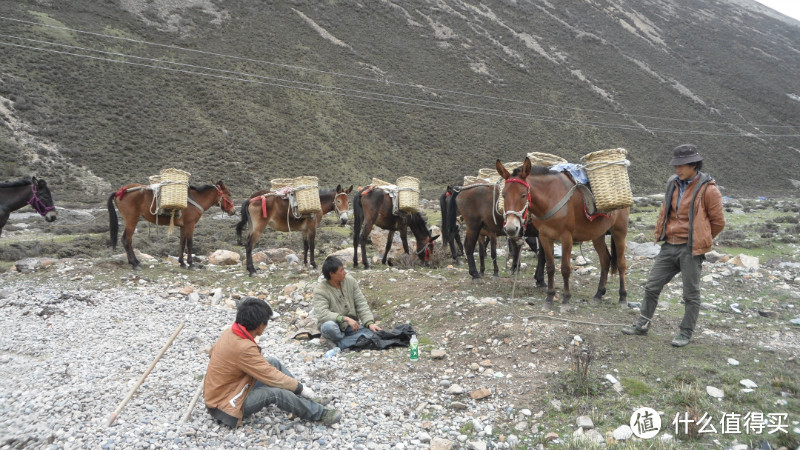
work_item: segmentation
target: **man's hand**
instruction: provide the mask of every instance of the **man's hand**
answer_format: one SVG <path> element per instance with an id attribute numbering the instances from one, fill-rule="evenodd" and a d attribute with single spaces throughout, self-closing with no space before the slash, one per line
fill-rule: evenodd
<path id="1" fill-rule="evenodd" d="M 305 385 L 304 385 L 300 395 L 301 396 L 307 399 L 313 399 L 316 395 L 314 391 L 309 387 Z"/>
<path id="2" fill-rule="evenodd" d="M 359 329 L 359 325 L 357 321 L 347 316 L 344 316 L 344 321 L 354 330 L 352 331 L 356 331 Z"/>
<path id="3" fill-rule="evenodd" d="M 373 332 L 381 331 L 382 329 L 377 325 L 373 323 L 369 325 L 369 329 Z"/>

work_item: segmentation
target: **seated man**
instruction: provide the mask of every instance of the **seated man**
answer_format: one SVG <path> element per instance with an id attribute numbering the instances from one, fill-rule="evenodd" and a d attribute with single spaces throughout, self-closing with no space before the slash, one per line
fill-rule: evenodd
<path id="1" fill-rule="evenodd" d="M 316 317 L 320 325 L 320 332 L 330 348 L 336 347 L 343 338 L 352 334 L 359 330 L 361 322 L 373 332 L 381 330 L 374 322 L 373 315 L 364 296 L 361 291 L 357 281 L 346 273 L 343 262 L 335 256 L 328 256 L 322 266 L 322 274 L 325 279 L 320 282 L 313 294 L 313 303 Z"/>
<path id="2" fill-rule="evenodd" d="M 235 322 L 231 328 L 225 330 L 211 349 L 209 363 L 204 381 L 204 398 L 209 413 L 220 422 L 233 428 L 241 425 L 243 417 L 249 416 L 271 404 L 302 419 L 321 422 L 327 426 L 341 421 L 341 413 L 334 409 L 327 409 L 313 400 L 314 393 L 310 388 L 299 383 L 285 367 L 274 357 L 263 358 L 254 338 L 263 333 L 273 312 L 266 302 L 252 297 L 244 300 L 238 308 Z"/>

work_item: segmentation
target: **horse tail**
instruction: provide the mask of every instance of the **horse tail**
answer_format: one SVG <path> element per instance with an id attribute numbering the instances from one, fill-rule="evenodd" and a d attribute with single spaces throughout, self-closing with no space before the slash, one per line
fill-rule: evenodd
<path id="1" fill-rule="evenodd" d="M 457 217 L 458 215 L 456 199 L 460 192 L 454 190 L 450 197 L 447 201 L 449 202 L 449 207 L 447 213 L 447 223 L 445 227 L 449 236 L 455 236 L 457 232 Z"/>
<path id="2" fill-rule="evenodd" d="M 241 210 L 241 220 L 237 223 L 235 227 L 236 231 L 237 239 L 240 245 L 241 245 L 242 234 L 244 229 L 248 222 L 249 218 L 249 208 L 248 208 L 250 201 L 246 200 L 242 203 Z"/>
<path id="3" fill-rule="evenodd" d="M 364 220 L 364 214 L 362 202 L 362 198 L 361 191 L 357 190 L 354 200 L 354 208 L 353 241 L 354 245 L 354 249 L 357 249 L 361 232 L 361 227 Z"/>
<path id="4" fill-rule="evenodd" d="M 107 206 L 109 214 L 110 234 L 110 244 L 113 249 L 116 249 L 119 227 L 118 223 L 118 219 L 114 202 L 114 198 L 117 193 L 112 193 L 108 199 Z"/>
<path id="5" fill-rule="evenodd" d="M 611 236 L 610 245 L 611 246 L 610 253 L 611 259 L 610 264 L 610 268 L 611 274 L 615 274 L 618 270 L 617 257 L 617 252 L 615 243 L 613 235 Z"/>

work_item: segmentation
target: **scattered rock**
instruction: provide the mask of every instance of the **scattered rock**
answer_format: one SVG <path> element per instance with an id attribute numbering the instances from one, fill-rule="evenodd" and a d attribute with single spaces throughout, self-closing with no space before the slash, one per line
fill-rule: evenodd
<path id="1" fill-rule="evenodd" d="M 778 313 L 773 311 L 758 310 L 758 314 L 763 317 L 770 318 L 774 319 L 778 317 Z"/>
<path id="2" fill-rule="evenodd" d="M 749 379 L 742 379 L 744 380 L 740 380 L 740 384 L 746 388 L 753 389 L 759 387 L 756 383 Z"/>
<path id="3" fill-rule="evenodd" d="M 722 390 L 712 386 L 707 386 L 706 389 L 707 394 L 712 397 L 717 398 L 719 399 L 724 398 L 724 393 Z"/>
<path id="4" fill-rule="evenodd" d="M 738 360 L 732 358 L 728 358 L 727 361 L 728 364 L 732 366 L 739 366 L 739 364 L 740 364 Z"/>
<path id="5" fill-rule="evenodd" d="M 614 430 L 612 434 L 613 438 L 618 441 L 624 441 L 629 439 L 633 436 L 633 431 L 629 425 L 622 425 Z"/>
<path id="6" fill-rule="evenodd" d="M 558 439 L 559 437 L 560 436 L 556 433 L 554 432 L 550 432 L 545 435 L 545 439 L 548 441 L 554 441 Z"/>
<path id="7" fill-rule="evenodd" d="M 451 402 L 450 405 L 451 409 L 459 411 L 468 409 L 468 407 L 466 404 L 459 402 Z"/>
<path id="8" fill-rule="evenodd" d="M 744 267 L 750 271 L 754 271 L 758 270 L 760 266 L 758 257 L 749 256 L 744 254 L 740 254 L 733 257 L 730 261 L 730 263 L 740 267 Z"/>
<path id="9" fill-rule="evenodd" d="M 434 437 L 430 442 L 430 450 L 450 450 L 454 448 L 455 443 L 449 440 L 437 437 Z"/>
<path id="10" fill-rule="evenodd" d="M 465 393 L 466 392 L 464 388 L 457 384 L 452 384 L 446 391 L 447 394 L 454 395 L 460 395 Z"/>
<path id="11" fill-rule="evenodd" d="M 210 254 L 208 258 L 209 263 L 215 265 L 221 266 L 232 265 L 238 265 L 241 259 L 241 254 L 227 250 L 219 249 Z"/>
<path id="12" fill-rule="evenodd" d="M 435 349 L 437 350 L 432 350 L 430 355 L 432 359 L 444 359 L 446 355 L 446 354 L 445 350 L 439 349 Z"/>
<path id="13" fill-rule="evenodd" d="M 556 399 L 554 399 L 550 401 L 550 405 L 555 409 L 560 412 L 562 407 L 562 402 Z"/>
<path id="14" fill-rule="evenodd" d="M 592 429 L 595 427 L 591 418 L 587 416 L 579 416 L 576 421 L 577 426 L 582 429 Z"/>
<path id="15" fill-rule="evenodd" d="M 481 388 L 470 392 L 470 397 L 473 399 L 477 400 L 485 398 L 491 395 L 491 391 L 487 388 Z"/>

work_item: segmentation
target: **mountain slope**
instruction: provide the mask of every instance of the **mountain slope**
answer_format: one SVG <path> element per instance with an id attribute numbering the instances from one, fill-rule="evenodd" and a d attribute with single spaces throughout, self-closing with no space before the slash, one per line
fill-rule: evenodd
<path id="1" fill-rule="evenodd" d="M 239 2 L 198 0 L 177 8 L 173 2 L 125 0 L 106 2 L 45 0 L 30 3 L 1 1 L 0 111 L 7 127 L 0 127 L 0 176 L 7 178 L 32 172 L 48 178 L 63 197 L 97 199 L 122 184 L 145 181 L 147 176 L 169 165 L 191 171 L 194 184 L 223 178 L 240 198 L 265 185 L 270 178 L 314 174 L 325 184 L 366 184 L 372 176 L 391 179 L 404 174 L 419 177 L 425 189 L 436 191 L 499 160 L 518 161 L 529 151 L 554 153 L 576 162 L 587 153 L 609 147 L 627 147 L 632 163 L 629 170 L 635 196 L 660 191 L 671 169 L 666 165 L 675 144 L 694 141 L 707 158 L 706 168 L 730 194 L 771 194 L 792 192 L 791 180 L 800 180 L 800 138 L 775 135 L 800 135 L 800 24 L 763 14 L 755 2 L 647 1 L 483 1 L 437 0 L 413 2 Z"/>

